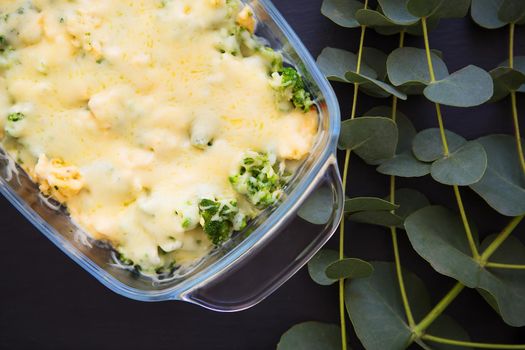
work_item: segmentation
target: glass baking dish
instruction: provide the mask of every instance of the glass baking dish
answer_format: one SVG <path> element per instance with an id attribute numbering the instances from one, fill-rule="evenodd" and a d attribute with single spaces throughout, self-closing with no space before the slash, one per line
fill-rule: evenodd
<path id="1" fill-rule="evenodd" d="M 335 155 L 340 126 L 340 114 L 336 98 L 331 87 L 319 70 L 311 56 L 290 27 L 269 0 L 246 1 L 253 9 L 258 21 L 257 35 L 265 39 L 272 48 L 282 51 L 286 61 L 296 67 L 305 78 L 305 82 L 316 101 L 320 117 L 318 138 L 310 156 L 299 169 L 287 189 L 287 195 L 281 204 L 273 210 L 265 212 L 240 233 L 193 266 L 179 269 L 173 277 L 165 279 L 152 279 L 119 267 L 114 253 L 107 244 L 91 240 L 72 223 L 65 210 L 57 210 L 49 207 L 39 194 L 37 186 L 20 170 L 18 176 L 12 176 L 14 164 L 5 154 L 1 154 L 0 167 L 0 192 L 31 222 L 48 238 L 67 255 L 111 290 L 126 297 L 142 301 L 180 300 L 193 303 L 217 311 L 237 311 L 249 308 L 264 299 L 296 273 L 330 238 L 340 222 L 343 209 L 343 194 Z"/>

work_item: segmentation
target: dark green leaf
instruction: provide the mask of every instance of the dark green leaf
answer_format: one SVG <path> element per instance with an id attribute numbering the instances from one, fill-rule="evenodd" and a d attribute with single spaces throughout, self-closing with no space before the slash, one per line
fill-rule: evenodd
<path id="1" fill-rule="evenodd" d="M 390 202 L 380 198 L 370 197 L 359 197 L 355 198 L 347 199 L 345 203 L 345 213 L 354 213 L 364 211 L 379 211 L 384 210 L 389 211 L 394 210 L 399 207 L 394 204 L 390 203 Z"/>
<path id="2" fill-rule="evenodd" d="M 386 67 L 387 55 L 380 50 L 374 48 L 368 47 L 363 47 L 363 61 L 376 72 L 376 79 L 384 81 L 386 77 Z M 371 77 L 373 75 L 367 75 Z"/>
<path id="3" fill-rule="evenodd" d="M 423 87 L 429 84 L 431 80 L 429 70 L 427 58 L 425 50 L 411 47 L 395 49 L 389 56 L 387 62 L 387 69 L 389 78 L 394 86 L 410 87 L 414 90 L 408 90 L 409 93 L 413 92 L 420 93 L 423 91 Z M 448 70 L 444 62 L 439 56 L 432 52 L 431 55 L 436 78 L 439 80 L 444 79 L 449 76 Z M 414 88 L 419 86 L 419 90 Z"/>
<path id="4" fill-rule="evenodd" d="M 402 227 L 403 223 L 403 218 L 399 217 L 398 215 L 394 214 L 389 211 L 366 211 L 364 212 L 359 212 L 351 215 L 349 220 L 356 222 L 374 225 L 385 227 L 390 227 L 394 226 L 398 227 Z"/>
<path id="5" fill-rule="evenodd" d="M 377 169 L 378 172 L 385 175 L 392 175 L 394 176 L 411 178 L 412 177 L 420 177 L 425 176 L 429 174 L 431 169 L 431 165 L 427 163 L 422 162 L 415 158 L 412 152 L 408 151 L 400 154 L 395 155 L 394 157 L 382 163 Z"/>
<path id="6" fill-rule="evenodd" d="M 462 18 L 467 15 L 471 4 L 471 0 L 443 0 L 441 5 L 435 13 L 434 16 L 441 18 Z"/>
<path id="7" fill-rule="evenodd" d="M 374 97 L 387 97 L 393 95 L 403 100 L 407 100 L 407 96 L 390 85 L 386 83 L 361 74 L 358 74 L 352 71 L 350 71 L 345 74 L 345 78 L 352 83 L 356 83 L 360 84 L 360 88 L 366 93 Z"/>
<path id="8" fill-rule="evenodd" d="M 424 95 L 433 102 L 456 107 L 473 107 L 487 102 L 493 95 L 494 88 L 491 76 L 485 70 L 472 65 L 470 65 L 452 74 L 448 77 L 430 84 L 424 91 Z"/>
<path id="9" fill-rule="evenodd" d="M 420 18 L 424 17 L 428 17 L 432 15 L 442 4 L 443 0 L 408 0 L 406 5 L 408 10 L 412 15 Z"/>
<path id="10" fill-rule="evenodd" d="M 474 21 L 479 25 L 485 28 L 489 29 L 493 29 L 500 28 L 506 25 L 506 23 L 500 20 L 498 16 L 499 8 L 500 10 L 503 0 L 472 0 L 471 15 Z"/>
<path id="11" fill-rule="evenodd" d="M 344 75 L 349 71 L 355 71 L 357 68 L 357 56 L 350 52 L 335 48 L 327 47 L 322 51 L 317 60 L 318 66 L 326 77 L 331 80 L 343 82 L 348 82 Z M 375 78 L 378 74 L 372 69 L 362 62 L 361 69 L 362 74 Z"/>
<path id="12" fill-rule="evenodd" d="M 459 323 L 450 317 L 446 315 L 442 315 L 428 328 L 427 333 L 437 336 L 446 338 L 451 339 L 463 341 L 470 341 L 470 336 L 462 327 Z M 430 349 L 447 350 L 457 350 L 458 348 L 454 346 L 443 344 L 431 343 L 429 342 L 425 344 L 426 348 Z M 468 347 L 462 347 L 462 349 L 466 350 L 470 349 L 471 350 L 474 348 Z M 429 344 L 433 344 L 430 347 Z"/>
<path id="13" fill-rule="evenodd" d="M 416 211 L 422 208 L 429 206 L 430 202 L 426 196 L 420 192 L 412 189 L 405 188 L 403 189 L 398 189 L 395 193 L 395 201 L 400 207 L 394 212 L 399 216 L 405 219 L 411 214 Z"/>
<path id="14" fill-rule="evenodd" d="M 504 0 L 502 5 L 498 13 L 498 18 L 502 21 L 506 23 L 513 23 L 520 22 L 525 16 L 525 1 L 521 0 Z"/>
<path id="15" fill-rule="evenodd" d="M 326 268 L 326 275 L 330 278 L 339 280 L 340 279 L 355 279 L 367 277 L 371 275 L 374 270 L 371 264 L 367 262 L 360 259 L 349 258 L 334 262 Z"/>
<path id="16" fill-rule="evenodd" d="M 477 183 L 470 187 L 488 202 L 487 203 L 500 213 L 509 216 L 516 216 L 525 214 L 525 177 L 519 165 L 519 160 L 515 141 L 513 137 L 506 135 L 490 135 L 476 140 L 482 144 L 486 152 L 488 159 L 488 167 L 482 179 Z"/>
<path id="17" fill-rule="evenodd" d="M 523 74 L 525 74 L 525 56 L 515 56 L 514 59 L 514 70 L 516 70 L 522 73 Z M 507 60 L 498 65 L 501 67 L 509 67 L 509 60 Z M 516 91 L 525 93 L 525 84 L 524 84 Z"/>
<path id="18" fill-rule="evenodd" d="M 467 186 L 477 183 L 483 176 L 487 168 L 487 156 L 483 147 L 480 143 L 473 141 L 465 144 L 448 156 L 438 160 L 432 164 L 431 170 L 431 174 L 434 179 L 442 184 L 451 185 Z"/>
<path id="19" fill-rule="evenodd" d="M 341 331 L 339 326 L 325 323 L 311 321 L 295 325 L 283 334 L 277 346 L 277 350 L 295 350 L 299 349 L 304 350 L 341 350 Z"/>
<path id="20" fill-rule="evenodd" d="M 312 258 L 308 264 L 308 269 L 310 276 L 312 280 L 321 285 L 327 286 L 333 284 L 338 280 L 329 278 L 326 274 L 326 268 L 334 262 L 339 260 L 339 254 L 337 251 L 326 249 L 322 249 Z"/>
<path id="21" fill-rule="evenodd" d="M 517 70 L 511 68 L 505 67 L 498 67 L 490 72 L 492 78 L 494 83 L 494 94 L 490 101 L 492 102 L 496 102 L 508 96 L 511 91 L 518 91 L 525 82 L 525 74 Z"/>
<path id="22" fill-rule="evenodd" d="M 375 28 L 376 27 L 395 26 L 396 24 L 382 14 L 376 11 L 369 9 L 362 9 L 357 11 L 355 16 L 357 20 L 361 25 L 365 25 L 369 27 Z"/>
<path id="23" fill-rule="evenodd" d="M 419 17 L 414 16 L 408 11 L 406 6 L 407 0 L 377 0 L 381 7 L 385 16 L 395 23 L 401 25 L 405 26 L 414 24 L 419 21 Z"/>
<path id="24" fill-rule="evenodd" d="M 412 148 L 413 152 L 417 159 L 424 162 L 433 162 L 445 156 L 444 151 L 443 144 L 439 128 L 432 128 L 421 131 L 414 139 Z M 449 151 L 454 152 L 457 150 L 467 142 L 463 137 L 445 129 L 445 134 L 448 141 Z"/>
<path id="25" fill-rule="evenodd" d="M 395 151 L 398 139 L 398 134 L 396 124 L 390 119 L 382 117 L 361 117 L 351 120 L 347 120 L 342 123 L 339 144 L 341 149 L 353 150 L 363 159 L 370 164 L 377 164 L 384 160 L 392 157 Z"/>
<path id="26" fill-rule="evenodd" d="M 318 188 L 307 198 L 298 211 L 297 215 L 310 223 L 317 225 L 323 225 L 329 222 L 332 217 L 334 197 L 332 190 L 326 186 Z"/>
<path id="27" fill-rule="evenodd" d="M 355 28 L 360 26 L 360 25 L 355 18 L 356 11 L 364 7 L 363 3 L 355 0 L 324 0 L 322 6 L 321 10 L 322 14 L 330 19 L 337 24 L 344 27 L 351 28 Z"/>

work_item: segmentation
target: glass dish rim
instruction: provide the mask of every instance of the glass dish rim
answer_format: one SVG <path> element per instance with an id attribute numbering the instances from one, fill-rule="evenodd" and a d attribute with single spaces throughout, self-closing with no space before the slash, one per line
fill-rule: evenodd
<path id="1" fill-rule="evenodd" d="M 265 241 L 271 237 L 286 220 L 304 200 L 312 190 L 312 184 L 321 172 L 326 171 L 326 166 L 334 158 L 340 129 L 340 112 L 336 96 L 331 86 L 317 66 L 314 59 L 291 27 L 270 0 L 255 0 L 266 12 L 269 17 L 274 21 L 298 56 L 305 69 L 309 73 L 325 99 L 329 129 L 319 131 L 328 134 L 328 139 L 320 155 L 314 160 L 310 170 L 305 177 L 299 180 L 297 185 L 287 197 L 255 231 L 247 237 L 233 249 L 204 270 L 172 287 L 156 291 L 152 290 L 147 291 L 131 287 L 118 280 L 105 270 L 84 255 L 73 246 L 61 235 L 43 219 L 1 179 L 0 192 L 20 213 L 63 252 L 106 287 L 116 293 L 135 300 L 148 302 L 170 300 L 186 300 L 185 296 L 192 291 L 205 284 L 216 279 L 235 265 L 242 258 L 247 256 Z"/>

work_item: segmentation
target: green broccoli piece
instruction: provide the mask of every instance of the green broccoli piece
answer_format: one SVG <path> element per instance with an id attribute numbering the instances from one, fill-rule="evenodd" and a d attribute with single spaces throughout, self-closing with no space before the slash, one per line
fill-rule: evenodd
<path id="1" fill-rule="evenodd" d="M 305 90 L 305 86 L 302 78 L 295 68 L 285 67 L 272 74 L 272 87 L 280 93 L 280 98 L 288 102 L 292 102 L 295 107 L 301 109 L 306 112 L 311 108 L 314 103 L 311 99 L 310 93 Z"/>
<path id="2" fill-rule="evenodd" d="M 238 173 L 229 178 L 230 182 L 236 191 L 246 196 L 251 203 L 259 209 L 263 209 L 275 204 L 284 194 L 283 188 L 289 177 L 285 172 L 284 163 L 277 164 L 276 157 L 265 153 L 249 152 L 242 161 Z"/>
<path id="3" fill-rule="evenodd" d="M 201 224 L 205 232 L 213 244 L 218 245 L 226 241 L 234 231 L 239 231 L 246 227 L 247 221 L 246 216 L 242 213 L 239 210 L 236 200 L 228 200 L 202 199 L 199 203 L 199 209 L 201 217 Z"/>
<path id="4" fill-rule="evenodd" d="M 258 48 L 258 52 L 261 57 L 266 61 L 268 62 L 268 65 L 271 73 L 278 72 L 282 70 L 283 68 L 283 57 L 281 53 L 274 50 L 270 47 L 264 46 L 262 46 Z"/>
<path id="5" fill-rule="evenodd" d="M 0 53 L 3 53 L 10 48 L 10 46 L 6 38 L 5 37 L 0 35 Z"/>
<path id="6" fill-rule="evenodd" d="M 17 113 L 13 113 L 9 114 L 7 118 L 9 122 L 17 122 L 25 118 L 25 116 L 24 114 L 20 112 L 15 112 Z"/>

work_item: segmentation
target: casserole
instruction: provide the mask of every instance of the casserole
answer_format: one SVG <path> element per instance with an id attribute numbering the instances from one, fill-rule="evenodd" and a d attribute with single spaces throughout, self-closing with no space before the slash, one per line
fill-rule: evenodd
<path id="1" fill-rule="evenodd" d="M 130 298 L 147 301 L 172 300 L 186 300 L 213 309 L 226 311 L 243 309 L 255 304 L 279 286 L 304 264 L 331 235 L 339 222 L 343 200 L 335 160 L 335 143 L 339 128 L 339 117 L 333 93 L 315 66 L 312 59 L 269 2 L 254 2 L 249 4 L 253 9 L 260 23 L 257 34 L 267 39 L 272 47 L 282 50 L 288 61 L 298 68 L 306 78 L 307 85 L 317 101 L 320 115 L 320 126 L 319 135 L 310 157 L 300 168 L 287 190 L 288 194 L 281 205 L 272 212 L 266 212 L 255 220 L 249 227 L 195 265 L 178 270 L 176 274 L 168 279 L 151 279 L 139 274 L 133 274 L 119 266 L 112 250 L 105 244 L 89 239 L 69 218 L 66 212 L 53 210 L 40 201 L 38 190 L 31 180 L 24 175 L 12 178 L 13 162 L 6 157 L 1 166 L 2 170 L 1 191 L 20 211 L 52 241 L 68 255 L 104 284 L 114 291 Z M 311 193 L 329 209 L 320 220 L 318 213 L 309 219 L 317 224 L 310 224 L 295 214 Z M 303 218 L 311 214 L 307 207 L 300 212 Z"/>

